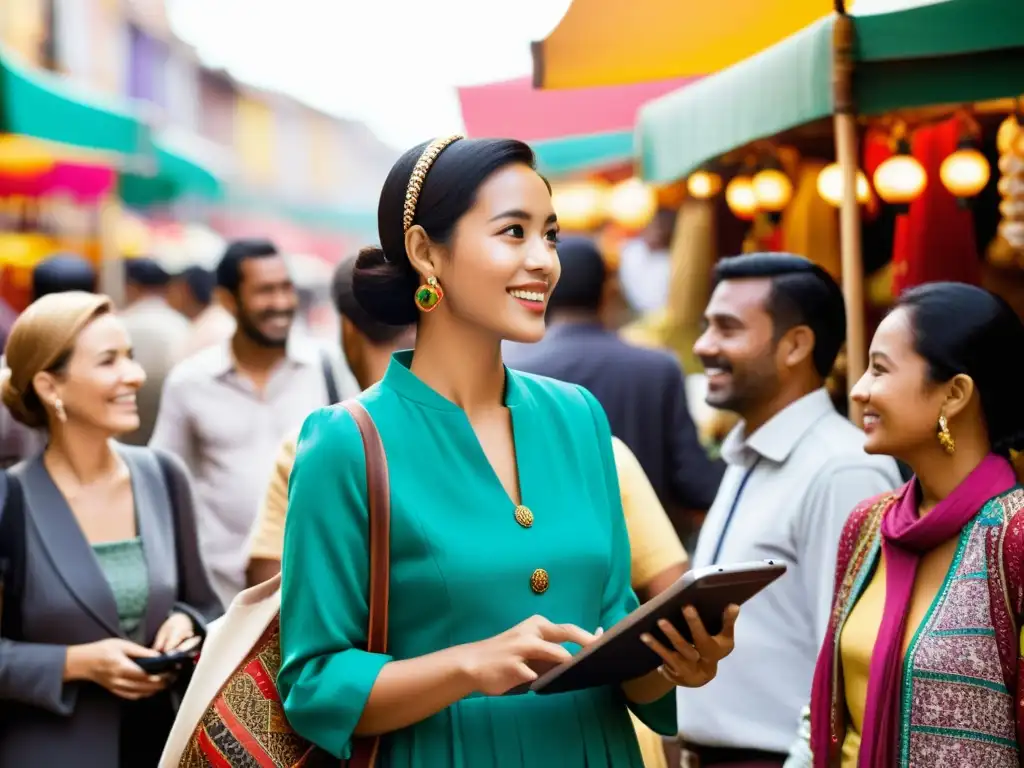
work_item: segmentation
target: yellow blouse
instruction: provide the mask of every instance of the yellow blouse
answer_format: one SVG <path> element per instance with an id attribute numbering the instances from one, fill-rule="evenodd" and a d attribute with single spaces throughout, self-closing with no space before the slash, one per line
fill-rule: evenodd
<path id="1" fill-rule="evenodd" d="M 871 658 L 883 615 L 886 595 L 885 557 L 880 554 L 875 572 L 845 622 L 839 640 L 847 718 L 847 729 L 842 748 L 841 768 L 856 768 L 865 711 Z M 929 611 L 947 576 L 958 544 L 958 536 L 924 556 L 919 565 L 912 593 L 902 650 L 905 654 L 918 629 L 926 619 Z"/>

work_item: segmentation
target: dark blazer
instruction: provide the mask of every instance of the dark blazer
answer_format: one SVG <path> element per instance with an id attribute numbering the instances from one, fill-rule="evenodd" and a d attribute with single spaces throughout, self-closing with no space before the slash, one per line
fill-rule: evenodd
<path id="1" fill-rule="evenodd" d="M 128 702 L 89 682 L 62 682 L 66 647 L 122 636 L 113 594 L 66 501 L 38 456 L 9 469 L 23 492 L 25 519 L 23 550 L 24 575 L 18 638 L 0 637 L 0 766 L 111 768 L 136 765 L 147 768 L 150 751 L 137 745 L 151 745 L 158 757 L 173 717 L 172 691 L 166 691 L 142 702 Z M 211 587 L 199 555 L 190 482 L 183 464 L 175 457 L 167 457 L 169 489 L 157 455 L 148 448 L 118 446 L 130 472 L 139 529 L 148 570 L 149 601 L 145 619 L 146 645 L 151 644 L 160 626 L 172 611 L 182 610 L 201 622 L 219 615 L 222 609 Z"/>
<path id="2" fill-rule="evenodd" d="M 679 509 L 708 510 L 713 502 L 724 471 L 723 465 L 710 459 L 701 445 L 688 408 L 683 372 L 675 358 L 662 351 L 638 347 L 625 342 L 615 333 L 597 324 L 557 323 L 550 326 L 544 339 L 536 344 L 505 344 L 503 350 L 505 362 L 509 367 L 581 385 L 593 394 L 606 411 L 613 434 L 625 443 L 635 455 L 670 516 Z"/>

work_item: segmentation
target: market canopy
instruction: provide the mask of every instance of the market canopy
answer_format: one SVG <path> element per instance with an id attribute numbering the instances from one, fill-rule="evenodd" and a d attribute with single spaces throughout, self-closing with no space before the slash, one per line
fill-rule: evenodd
<path id="1" fill-rule="evenodd" d="M 646 82 L 716 72 L 761 51 L 833 11 L 834 0 L 719 0 L 715 3 L 692 0 L 574 0 L 562 20 L 547 38 L 533 44 L 534 86 L 547 89 L 577 88 Z"/>
<path id="2" fill-rule="evenodd" d="M 647 102 L 688 85 L 695 78 L 681 78 L 623 86 L 546 91 L 533 89 L 529 76 L 517 79 L 458 89 L 461 111 L 467 134 L 473 137 L 509 137 L 527 141 L 535 141 L 633 130 L 639 108 Z"/>
<path id="3" fill-rule="evenodd" d="M 202 200 L 207 202 L 219 200 L 224 196 L 224 183 L 213 171 L 186 149 L 177 145 L 170 137 L 159 137 L 153 143 L 151 157 L 153 161 L 148 173 L 133 172 L 123 174 L 120 181 L 120 194 L 124 202 L 130 206 L 141 208 L 163 205 L 182 199 Z"/>
<path id="4" fill-rule="evenodd" d="M 474 137 L 511 137 L 530 143 L 536 152 L 539 170 L 549 176 L 558 177 L 630 162 L 634 154 L 633 129 L 639 108 L 646 102 L 689 84 L 695 78 L 685 78 L 626 86 L 548 91 L 534 90 L 528 77 L 484 85 L 459 88 L 459 99 L 467 134 Z"/>
<path id="5" fill-rule="evenodd" d="M 61 77 L 26 67 L 14 61 L 12 56 L 0 50 L 0 131 L 34 137 L 77 147 L 129 155 L 135 154 L 144 142 L 147 132 L 145 125 L 128 110 L 110 100 L 86 95 L 79 89 L 71 86 Z"/>
<path id="6" fill-rule="evenodd" d="M 854 98 L 858 114 L 877 115 L 896 110 L 963 103 L 1016 96 L 1024 89 L 1024 4 L 1018 0 L 944 0 L 927 5 L 874 15 L 854 16 Z M 817 21 L 773 47 L 688 87 L 653 101 L 641 109 L 636 132 L 643 177 L 654 182 L 679 179 L 706 163 L 731 150 L 832 115 L 834 108 L 832 77 L 834 15 Z"/>
<path id="7" fill-rule="evenodd" d="M 566 137 L 536 142 L 529 142 L 535 153 L 538 171 L 545 176 L 552 178 L 564 177 L 583 172 L 600 170 L 626 163 L 631 163 L 635 153 L 633 132 L 628 130 L 614 132 Z"/>

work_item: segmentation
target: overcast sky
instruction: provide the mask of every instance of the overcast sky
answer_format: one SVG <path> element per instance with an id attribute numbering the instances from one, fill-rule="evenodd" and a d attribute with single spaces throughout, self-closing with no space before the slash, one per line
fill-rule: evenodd
<path id="1" fill-rule="evenodd" d="M 525 76 L 531 72 L 529 42 L 545 37 L 559 22 L 571 0 L 520 0 L 500 3 L 487 0 L 172 0 L 168 4 L 172 26 L 178 35 L 195 47 L 206 64 L 225 68 L 242 81 L 288 93 L 324 111 L 360 120 L 370 126 L 383 140 L 402 150 L 434 135 L 460 130 L 462 125 L 455 87 Z"/>

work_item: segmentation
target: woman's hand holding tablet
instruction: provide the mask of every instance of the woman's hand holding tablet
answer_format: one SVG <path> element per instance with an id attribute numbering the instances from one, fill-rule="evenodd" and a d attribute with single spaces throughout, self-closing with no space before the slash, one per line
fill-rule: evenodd
<path id="1" fill-rule="evenodd" d="M 734 645 L 734 626 L 739 613 L 739 605 L 728 605 L 723 615 L 721 632 L 713 636 L 708 633 L 694 606 L 687 606 L 682 612 L 694 642 L 689 643 L 667 618 L 658 620 L 656 624 L 671 644 L 670 648 L 648 633 L 641 634 L 640 639 L 664 660 L 658 670 L 666 680 L 680 687 L 699 687 L 708 683 L 716 676 L 718 663 L 732 652 Z"/>
<path id="2" fill-rule="evenodd" d="M 716 675 L 717 663 L 733 649 L 733 630 L 740 606 L 785 573 L 786 564 L 775 561 L 761 561 L 725 566 L 712 566 L 688 572 L 674 585 L 634 611 L 566 661 L 543 673 L 529 688 L 538 693 L 557 693 L 635 680 L 660 667 L 662 676 L 677 685 L 691 687 L 703 686 Z"/>

